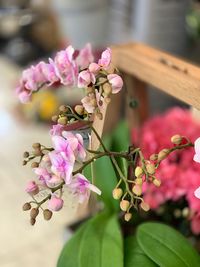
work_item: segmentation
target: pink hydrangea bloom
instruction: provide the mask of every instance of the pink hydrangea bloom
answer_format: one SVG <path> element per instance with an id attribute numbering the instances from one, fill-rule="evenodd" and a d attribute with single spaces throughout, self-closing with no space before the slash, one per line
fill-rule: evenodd
<path id="1" fill-rule="evenodd" d="M 94 61 L 94 57 L 92 51 L 91 44 L 89 43 L 87 44 L 86 44 L 84 48 L 80 50 L 80 52 L 76 60 L 77 63 L 80 69 L 83 69 L 88 68 L 89 64 Z"/>
<path id="2" fill-rule="evenodd" d="M 38 194 L 39 190 L 39 188 L 35 181 L 32 181 L 28 182 L 28 183 L 26 187 L 25 191 L 31 195 L 35 195 Z"/>
<path id="3" fill-rule="evenodd" d="M 68 46 L 66 49 L 61 51 L 57 53 L 54 60 L 54 64 L 57 77 L 59 77 L 62 84 L 70 86 L 74 86 L 77 80 L 78 74 L 78 67 L 73 57 L 75 51 L 73 47 L 72 46 Z"/>
<path id="4" fill-rule="evenodd" d="M 79 173 L 74 176 L 72 181 L 70 185 L 69 184 L 69 188 L 71 188 L 73 194 L 77 196 L 78 197 L 78 201 L 79 203 L 83 203 L 83 202 L 88 200 L 90 195 L 90 191 L 92 191 L 98 194 L 99 195 L 101 195 L 101 191 L 95 186 L 89 182 L 85 176 Z"/>
<path id="5" fill-rule="evenodd" d="M 52 211 L 58 211 L 62 209 L 64 202 L 63 200 L 55 195 L 52 195 L 52 196 L 48 203 L 48 208 Z"/>
<path id="6" fill-rule="evenodd" d="M 107 77 L 110 84 L 111 84 L 112 88 L 112 93 L 115 94 L 119 92 L 122 88 L 123 84 L 123 80 L 122 79 L 119 75 L 115 74 L 109 74 Z"/>
<path id="7" fill-rule="evenodd" d="M 96 80 L 95 75 L 88 70 L 83 70 L 85 71 L 81 71 L 78 76 L 78 87 L 81 88 L 87 87 L 88 85 L 93 84 L 94 84 Z"/>
<path id="8" fill-rule="evenodd" d="M 200 212 L 200 201 L 195 197 L 194 192 L 200 185 L 200 165 L 195 163 L 193 160 L 194 154 L 194 148 L 188 148 L 181 151 L 177 151 L 173 153 L 163 161 L 156 172 L 156 176 L 162 181 L 161 186 L 158 188 L 153 185 L 149 184 L 143 188 L 145 193 L 144 195 L 144 199 L 154 210 L 169 200 L 176 201 L 183 197 L 187 200 L 189 208 L 192 212 L 193 216 L 191 216 L 191 225 L 193 233 L 200 233 L 200 216 L 198 215 Z M 192 118 L 190 111 L 179 108 L 173 108 L 162 115 L 158 115 L 147 121 L 138 133 L 133 129 L 133 143 L 137 143 L 137 136 L 140 141 L 138 145 L 141 147 L 145 157 L 147 158 L 151 155 L 158 152 L 164 148 L 171 147 L 172 145 L 170 141 L 172 135 L 178 134 L 188 137 L 193 142 L 199 137 L 200 129 L 200 124 Z M 199 227 L 197 232 L 197 222 L 199 222 Z"/>
<path id="9" fill-rule="evenodd" d="M 101 58 L 99 59 L 98 63 L 102 68 L 107 69 L 109 68 L 111 61 L 111 50 L 112 49 L 108 48 L 106 50 L 102 52 Z"/>

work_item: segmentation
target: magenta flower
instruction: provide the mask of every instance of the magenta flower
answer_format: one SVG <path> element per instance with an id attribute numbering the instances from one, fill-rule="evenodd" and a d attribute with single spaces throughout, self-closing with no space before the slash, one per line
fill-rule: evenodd
<path id="1" fill-rule="evenodd" d="M 83 202 L 88 200 L 90 195 L 90 191 L 92 191 L 98 194 L 99 195 L 101 195 L 101 191 L 95 186 L 89 182 L 85 176 L 79 173 L 74 176 L 72 181 L 70 185 L 69 184 L 69 188 L 71 188 L 73 194 L 77 196 L 78 197 L 78 201 L 79 203 L 83 203 Z"/>
<path id="2" fill-rule="evenodd" d="M 51 199 L 49 200 L 48 205 L 49 210 L 54 211 L 58 211 L 62 209 L 64 202 L 63 200 L 55 195 L 52 195 Z"/>
<path id="3" fill-rule="evenodd" d="M 68 141 L 71 145 L 72 143 L 74 144 L 72 148 L 74 153 L 75 157 L 81 159 L 79 160 L 84 160 L 86 157 L 86 151 L 84 147 L 83 139 L 82 135 L 78 133 L 74 134 L 68 131 L 64 131 L 62 134 Z M 76 145 L 77 143 L 77 147 Z"/>
<path id="4" fill-rule="evenodd" d="M 111 84 L 112 88 L 112 93 L 115 94 L 119 92 L 122 88 L 123 84 L 123 80 L 122 79 L 119 75 L 115 74 L 109 74 L 107 77 L 110 84 Z"/>
<path id="5" fill-rule="evenodd" d="M 81 88 L 87 87 L 87 86 L 91 84 L 95 84 L 96 79 L 94 74 L 92 73 L 88 70 L 83 70 L 85 71 L 81 71 L 78 76 L 78 87 Z"/>
<path id="6" fill-rule="evenodd" d="M 56 136 L 61 136 L 62 135 L 62 131 L 63 131 L 65 127 L 63 125 L 59 124 L 54 124 L 56 125 L 53 125 L 50 131 L 50 135 L 53 136 L 58 135 Z"/>
<path id="7" fill-rule="evenodd" d="M 81 70 L 86 68 L 88 67 L 90 63 L 94 61 L 94 57 L 92 51 L 91 44 L 87 43 L 89 44 L 86 44 L 84 48 L 80 50 L 80 52 L 76 60 L 76 61 L 78 65 Z"/>
<path id="8" fill-rule="evenodd" d="M 74 86 L 77 79 L 78 73 L 78 67 L 76 63 L 73 58 L 74 53 L 75 51 L 73 47 L 72 46 L 68 46 L 66 49 L 61 51 L 56 54 L 55 59 L 54 58 L 56 76 L 60 78 L 62 84 L 70 86 Z"/>
<path id="9" fill-rule="evenodd" d="M 108 48 L 106 50 L 102 52 L 101 58 L 99 59 L 98 63 L 102 68 L 107 69 L 108 69 L 109 65 L 110 67 L 111 59 L 111 50 L 112 49 Z"/>
<path id="10" fill-rule="evenodd" d="M 35 181 L 32 181 L 28 182 L 28 183 L 26 187 L 25 191 L 31 195 L 35 195 L 38 194 L 39 190 L 39 188 Z"/>

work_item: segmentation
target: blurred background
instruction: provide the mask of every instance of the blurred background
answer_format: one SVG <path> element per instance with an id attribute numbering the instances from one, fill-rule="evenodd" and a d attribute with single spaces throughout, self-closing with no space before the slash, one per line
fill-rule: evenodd
<path id="1" fill-rule="evenodd" d="M 47 224 L 41 220 L 34 228 L 30 227 L 26 216 L 21 211 L 21 206 L 27 198 L 23 190 L 26 183 L 33 173 L 27 168 L 21 167 L 22 153 L 29 148 L 33 142 L 41 141 L 48 146 L 49 142 L 48 133 L 50 119 L 62 101 L 74 105 L 80 98 L 79 94 L 68 92 L 63 88 L 42 91 L 34 98 L 33 103 L 23 106 L 19 104 L 15 94 L 14 89 L 21 74 L 22 69 L 42 59 L 47 59 L 57 51 L 71 44 L 78 49 L 82 47 L 88 42 L 92 43 L 96 56 L 107 46 L 135 41 L 142 42 L 184 58 L 196 64 L 200 63 L 200 1 L 180 0 L 65 0 L 0 0 L 0 135 L 1 139 L 0 160 L 0 179 L 1 183 L 0 206 L 1 213 L 0 226 L 0 266 L 5 267 L 40 266 L 55 267 L 57 258 L 64 242 L 64 226 L 68 223 L 73 221 L 77 216 L 69 200 L 69 207 L 63 211 Z M 157 113 L 175 105 L 183 105 L 176 100 L 150 88 L 149 93 L 151 114 Z"/>

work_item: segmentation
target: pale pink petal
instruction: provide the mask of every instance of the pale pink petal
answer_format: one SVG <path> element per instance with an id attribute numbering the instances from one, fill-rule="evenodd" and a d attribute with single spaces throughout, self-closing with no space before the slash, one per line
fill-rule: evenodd
<path id="1" fill-rule="evenodd" d="M 194 194 L 196 198 L 200 199 L 200 187 L 199 187 L 195 190 Z"/>

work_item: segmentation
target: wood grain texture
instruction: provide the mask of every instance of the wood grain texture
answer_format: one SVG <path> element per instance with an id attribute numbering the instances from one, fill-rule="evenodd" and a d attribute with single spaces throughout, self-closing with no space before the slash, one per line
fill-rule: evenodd
<path id="1" fill-rule="evenodd" d="M 129 43 L 131 44 L 120 45 L 112 47 L 113 57 L 113 64 L 122 71 L 133 76 L 147 84 L 151 85 L 180 100 L 200 110 L 200 68 L 189 63 L 185 61 L 168 54 L 139 43 Z"/>

